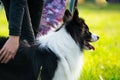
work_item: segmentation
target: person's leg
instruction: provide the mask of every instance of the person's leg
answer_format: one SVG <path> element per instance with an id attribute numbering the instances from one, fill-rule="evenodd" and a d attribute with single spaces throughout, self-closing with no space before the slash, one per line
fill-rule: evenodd
<path id="1" fill-rule="evenodd" d="M 42 13 L 41 20 L 40 24 L 39 29 L 38 37 L 42 35 L 47 34 L 47 32 L 51 30 L 52 28 L 53 30 L 60 27 L 62 23 L 62 18 L 64 14 L 64 12 L 66 8 L 66 0 L 45 0 L 45 1 Z"/>
<path id="2" fill-rule="evenodd" d="M 31 21 L 28 8 L 27 1 L 26 4 L 24 15 L 22 24 L 21 35 L 20 39 L 22 40 L 26 39 L 30 44 L 34 43 L 35 38 L 34 33 L 32 27 Z M 7 19 L 9 22 L 9 12 L 10 4 L 10 0 L 1 0 L 3 3 L 5 10 Z"/>
<path id="3" fill-rule="evenodd" d="M 41 17 L 43 6 L 44 0 L 28 0 L 28 4 L 30 13 L 31 21 L 32 21 L 32 25 L 34 32 L 36 38 L 37 32 L 38 34 L 39 25 Z"/>
<path id="4" fill-rule="evenodd" d="M 27 43 L 33 44 L 35 39 L 35 38 L 32 26 L 30 15 L 28 5 L 26 1 L 25 13 L 24 11 L 23 21 L 22 24 L 21 35 L 20 39 L 24 40 L 25 39 L 29 42 Z"/>
<path id="5" fill-rule="evenodd" d="M 14 59 L 10 60 L 7 64 L 1 64 L 0 62 L 0 80 L 34 80 L 34 77 L 33 72 L 31 66 L 31 64 L 27 63 L 26 58 L 26 56 L 24 52 L 20 52 L 24 50 L 24 47 L 20 46 L 22 45 L 20 42 L 20 45 L 16 55 L 15 55 Z M 22 31 L 20 39 L 24 39 L 22 40 L 26 39 L 31 45 L 33 43 L 35 38 L 34 37 L 33 31 L 32 28 L 31 21 L 29 15 L 28 9 L 26 8 L 28 8 L 26 4 L 26 7 L 23 20 L 22 25 Z M 12 0 L 2 0 L 6 14 L 8 22 L 9 22 L 9 15 L 10 1 Z M 7 39 L 5 38 L 6 39 L 2 45 L 0 46 L 3 46 L 5 42 L 6 42 L 8 38 Z M 17 75 L 16 73 L 17 71 Z M 27 75 L 24 75 L 25 74 Z"/>

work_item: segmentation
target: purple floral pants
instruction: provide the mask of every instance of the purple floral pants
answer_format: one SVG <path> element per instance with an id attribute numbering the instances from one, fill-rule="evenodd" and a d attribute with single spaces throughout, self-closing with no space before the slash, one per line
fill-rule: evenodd
<path id="1" fill-rule="evenodd" d="M 42 35 L 47 34 L 48 31 L 54 29 L 55 29 L 61 26 L 62 22 L 62 18 L 65 10 L 66 8 L 66 0 L 46 0 L 44 4 L 43 12 L 42 13 L 41 20 L 39 28 L 38 36 Z"/>

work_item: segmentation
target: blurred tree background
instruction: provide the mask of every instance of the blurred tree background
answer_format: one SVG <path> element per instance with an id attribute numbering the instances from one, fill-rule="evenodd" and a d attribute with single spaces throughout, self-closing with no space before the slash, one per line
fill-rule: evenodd
<path id="1" fill-rule="evenodd" d="M 92 3 L 105 3 L 107 1 L 103 0 L 78 0 L 79 3 L 91 2 Z"/>
<path id="2" fill-rule="evenodd" d="M 88 2 L 100 4 L 101 3 L 105 3 L 106 1 L 110 3 L 120 3 L 120 0 L 77 0 L 80 2 L 78 3 L 83 3 Z"/>

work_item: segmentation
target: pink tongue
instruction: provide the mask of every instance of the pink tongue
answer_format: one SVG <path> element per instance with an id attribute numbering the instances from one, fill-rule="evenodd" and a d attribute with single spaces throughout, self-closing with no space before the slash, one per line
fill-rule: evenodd
<path id="1" fill-rule="evenodd" d="M 90 45 L 89 48 L 93 50 L 95 50 L 95 48 L 94 47 Z"/>
<path id="2" fill-rule="evenodd" d="M 86 46 L 90 49 L 95 50 L 94 46 L 93 46 L 87 42 L 85 42 L 85 46 Z"/>

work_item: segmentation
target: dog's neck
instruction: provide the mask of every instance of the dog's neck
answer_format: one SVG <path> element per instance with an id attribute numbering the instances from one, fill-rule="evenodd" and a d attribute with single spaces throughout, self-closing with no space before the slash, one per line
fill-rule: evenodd
<path id="1" fill-rule="evenodd" d="M 82 53 L 81 52 L 81 51 L 79 47 L 70 35 L 70 33 L 69 35 L 65 28 L 65 25 L 63 25 L 63 26 L 59 31 L 55 32 L 48 33 L 48 34 L 37 39 L 40 44 L 41 42 L 41 47 L 47 48 L 45 47 L 47 47 L 51 49 L 53 51 L 55 51 L 58 55 L 62 55 L 61 54 L 65 56 L 72 54 L 71 55 Z"/>
<path id="2" fill-rule="evenodd" d="M 41 47 L 43 48 L 47 48 L 45 49 L 50 48 L 54 53 L 55 51 L 55 54 L 61 58 L 62 58 L 63 62 L 62 60 L 63 64 L 64 62 L 68 64 L 69 65 L 68 67 L 70 72 L 66 73 L 66 75 L 69 75 L 68 77 L 72 76 L 71 77 L 70 79 L 73 80 L 77 80 L 76 77 L 77 79 L 80 74 L 79 71 L 80 71 L 82 67 L 81 65 L 83 65 L 83 58 L 82 54 L 83 56 L 81 49 L 80 51 L 79 45 L 76 44 L 76 43 L 69 33 L 66 31 L 65 26 L 64 24 L 63 26 L 60 30 L 56 32 L 52 32 L 48 34 L 37 39 L 40 44 L 41 42 L 40 49 Z M 67 73 L 73 74 L 74 75 L 70 75 Z M 65 71 L 64 69 L 63 71 Z"/>

